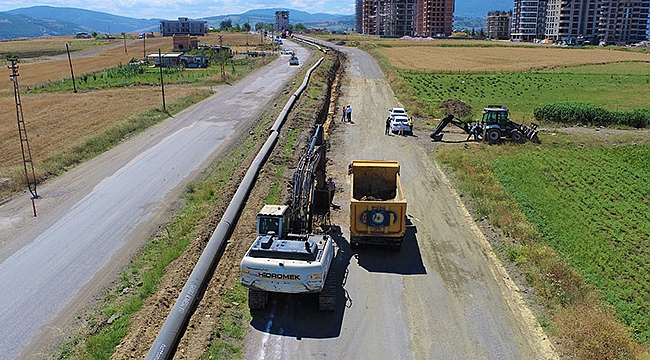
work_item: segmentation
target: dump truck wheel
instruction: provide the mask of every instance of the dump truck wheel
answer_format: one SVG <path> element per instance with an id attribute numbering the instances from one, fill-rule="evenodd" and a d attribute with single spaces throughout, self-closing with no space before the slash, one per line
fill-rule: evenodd
<path id="1" fill-rule="evenodd" d="M 523 136 L 521 132 L 517 130 L 513 130 L 511 133 L 511 137 L 513 141 L 519 143 L 523 141 Z"/>
<path id="2" fill-rule="evenodd" d="M 249 289 L 249 296 L 248 301 L 249 305 L 249 309 L 254 310 L 264 310 L 268 302 L 268 293 L 265 291 L 261 291 Z"/>
<path id="3" fill-rule="evenodd" d="M 495 143 L 499 141 L 501 137 L 501 134 L 499 130 L 495 129 L 488 130 L 487 137 L 490 143 Z"/>

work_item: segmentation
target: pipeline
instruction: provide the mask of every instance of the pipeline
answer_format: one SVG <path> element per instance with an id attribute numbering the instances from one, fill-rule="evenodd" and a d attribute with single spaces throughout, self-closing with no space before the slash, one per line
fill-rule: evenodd
<path id="1" fill-rule="evenodd" d="M 217 265 L 222 251 L 226 243 L 226 239 L 232 232 L 234 226 L 260 170 L 276 144 L 279 136 L 279 130 L 286 120 L 289 111 L 306 86 L 313 71 L 325 60 L 321 57 L 307 72 L 302 84 L 291 97 L 279 115 L 271 129 L 269 137 L 253 161 L 204 250 L 163 325 L 146 357 L 147 360 L 171 359 L 194 309 L 201 292 L 207 285 L 211 271 Z"/>

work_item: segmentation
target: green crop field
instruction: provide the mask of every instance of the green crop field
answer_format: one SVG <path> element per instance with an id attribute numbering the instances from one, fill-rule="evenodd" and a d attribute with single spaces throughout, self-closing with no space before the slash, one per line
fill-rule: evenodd
<path id="1" fill-rule="evenodd" d="M 551 335 L 568 345 L 567 352 L 579 359 L 647 359 L 650 353 L 650 232 L 650 142 L 645 131 L 632 131 L 618 136 L 597 137 L 584 135 L 540 134 L 541 144 L 490 146 L 486 144 L 471 144 L 464 147 L 449 144 L 436 147 L 435 158 L 453 169 L 460 191 L 469 195 L 476 208 L 478 218 L 487 218 L 507 236 L 501 245 L 496 245 L 495 250 L 517 264 L 529 285 L 536 289 L 537 298 L 549 312 L 549 323 L 543 316 L 539 321 Z M 398 97 L 408 99 L 406 105 L 431 118 L 444 117 L 443 101 L 457 99 L 467 103 L 473 110 L 472 119 L 479 119 L 482 108 L 488 105 L 508 105 L 512 120 L 527 124 L 535 120 L 532 110 L 543 105 L 571 102 L 591 104 L 610 111 L 650 110 L 650 64 L 642 62 L 621 62 L 597 65 L 549 67 L 545 70 L 494 73 L 476 72 L 425 72 L 384 67 L 396 80 Z"/>
<path id="2" fill-rule="evenodd" d="M 544 241 L 558 251 L 565 260 L 580 272 L 585 279 L 596 286 L 616 309 L 623 322 L 632 328 L 636 336 L 643 342 L 650 342 L 650 296 L 650 240 L 650 153 L 650 148 L 646 146 L 587 147 L 570 145 L 560 148 L 543 148 L 523 147 L 515 152 L 501 155 L 494 161 L 494 171 L 503 186 L 514 196 L 523 212 L 541 234 Z"/>
<path id="3" fill-rule="evenodd" d="M 539 106 L 559 102 L 579 102 L 590 103 L 609 110 L 631 110 L 637 108 L 650 109 L 650 66 L 644 62 L 558 69 L 552 71 L 540 72 L 494 74 L 446 74 L 402 72 L 402 76 L 412 87 L 416 95 L 424 104 L 426 113 L 430 116 L 440 117 L 444 116 L 439 108 L 441 102 L 448 99 L 458 99 L 470 105 L 474 111 L 473 119 L 480 117 L 480 109 L 488 105 L 508 105 L 513 120 L 526 122 L 533 119 L 533 109 Z"/>
<path id="4" fill-rule="evenodd" d="M 75 75 L 75 87 L 80 90 L 104 89 L 114 87 L 153 85 L 160 85 L 160 68 L 145 66 L 118 65 L 114 67 L 92 72 Z M 221 71 L 220 67 L 217 63 L 207 68 L 187 69 L 176 67 L 163 68 L 163 83 L 168 84 L 195 84 L 202 81 L 207 85 L 214 85 L 218 84 L 214 79 L 220 77 Z M 73 84 L 71 78 L 65 78 L 55 81 L 51 81 L 41 84 L 30 86 L 28 92 L 48 92 L 69 91 L 73 89 Z M 223 70 L 233 76 L 237 76 L 254 66 L 254 62 L 261 61 L 257 59 L 248 60 L 244 59 L 234 60 L 228 59 Z"/>

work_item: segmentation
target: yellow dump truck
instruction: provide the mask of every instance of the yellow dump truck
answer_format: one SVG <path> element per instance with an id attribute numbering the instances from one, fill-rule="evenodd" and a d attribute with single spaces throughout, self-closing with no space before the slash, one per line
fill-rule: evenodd
<path id="1" fill-rule="evenodd" d="M 356 248 L 370 244 L 384 244 L 393 250 L 400 250 L 406 229 L 406 212 L 407 202 L 402 189 L 400 175 L 400 164 L 396 161 L 374 160 L 353 160 L 350 166 L 351 180 L 350 225 L 350 243 L 352 248 Z"/>

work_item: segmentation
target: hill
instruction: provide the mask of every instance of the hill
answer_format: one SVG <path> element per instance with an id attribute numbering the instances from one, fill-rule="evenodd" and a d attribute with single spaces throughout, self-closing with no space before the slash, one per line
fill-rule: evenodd
<path id="1" fill-rule="evenodd" d="M 454 17 L 486 17 L 488 12 L 495 11 L 509 11 L 513 9 L 513 0 L 496 0 L 492 1 L 474 0 L 462 0 L 460 1 L 456 1 L 455 6 Z"/>
<path id="2" fill-rule="evenodd" d="M 20 38 L 30 38 L 46 36 L 54 36 L 74 34 L 78 32 L 85 32 L 92 31 L 91 29 L 71 22 L 48 19 L 37 19 L 27 16 L 19 14 L 12 14 L 4 12 L 0 12 L 0 40 Z"/>
<path id="3" fill-rule="evenodd" d="M 231 20 L 233 24 L 243 24 L 247 22 L 253 26 L 257 23 L 275 23 L 275 11 L 290 11 L 289 18 L 290 24 L 294 25 L 300 23 L 309 28 L 318 28 L 337 31 L 348 29 L 353 29 L 355 25 L 355 15 L 340 15 L 321 13 L 312 14 L 302 11 L 283 8 L 273 8 L 271 9 L 254 9 L 241 14 L 235 14 L 206 17 L 202 19 L 208 21 L 208 25 L 214 27 L 218 28 L 220 23 L 225 20 Z"/>
<path id="4" fill-rule="evenodd" d="M 19 15 L 26 16 L 30 18 L 43 20 L 48 19 L 52 21 L 74 24 L 85 29 L 84 31 L 95 31 L 99 33 L 131 33 L 155 30 L 159 28 L 159 19 L 139 19 L 121 16 L 100 12 L 68 7 L 35 6 L 33 7 L 20 8 L 8 11 L 4 14 Z M 74 32 L 69 32 L 65 34 L 74 34 Z"/>

